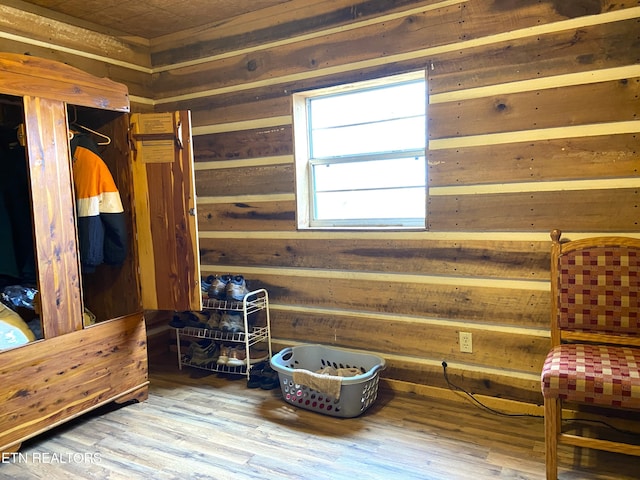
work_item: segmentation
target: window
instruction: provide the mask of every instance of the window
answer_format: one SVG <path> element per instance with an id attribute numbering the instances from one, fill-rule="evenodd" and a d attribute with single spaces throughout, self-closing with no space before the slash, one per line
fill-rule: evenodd
<path id="1" fill-rule="evenodd" d="M 423 71 L 381 79 L 293 94 L 298 228 L 424 228 L 426 223 L 426 86 Z"/>

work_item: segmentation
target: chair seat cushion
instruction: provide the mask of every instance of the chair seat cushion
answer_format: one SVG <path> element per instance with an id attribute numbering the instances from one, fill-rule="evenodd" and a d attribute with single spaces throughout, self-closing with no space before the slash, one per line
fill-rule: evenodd
<path id="1" fill-rule="evenodd" d="M 558 398 L 569 401 L 635 409 L 640 409 L 640 349 L 634 348 L 594 345 L 572 344 L 563 344 L 553 348 L 546 357 L 541 378 L 542 393 L 545 398 Z"/>

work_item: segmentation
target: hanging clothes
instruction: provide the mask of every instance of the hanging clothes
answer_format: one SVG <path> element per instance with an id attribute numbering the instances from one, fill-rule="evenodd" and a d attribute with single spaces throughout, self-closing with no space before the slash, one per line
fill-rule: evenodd
<path id="1" fill-rule="evenodd" d="M 124 211 L 119 193 L 110 171 L 100 155 L 98 145 L 90 136 L 76 133 L 70 141 L 73 160 L 73 173 L 77 205 L 79 247 L 83 273 L 91 273 L 99 264 L 119 265 L 123 263 L 127 254 L 127 235 Z"/>
<path id="2" fill-rule="evenodd" d="M 18 282 L 32 284 L 36 282 L 35 263 L 28 170 L 24 147 L 20 146 L 17 140 L 16 129 L 2 126 L 0 132 L 0 284 L 4 285 Z"/>

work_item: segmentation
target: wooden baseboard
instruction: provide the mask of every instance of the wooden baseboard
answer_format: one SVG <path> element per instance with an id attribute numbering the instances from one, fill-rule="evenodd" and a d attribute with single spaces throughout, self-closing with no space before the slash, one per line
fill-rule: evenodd
<path id="1" fill-rule="evenodd" d="M 380 384 L 380 388 L 386 389 L 396 393 L 410 394 L 442 400 L 454 401 L 458 403 L 470 403 L 476 405 L 464 392 L 426 385 L 417 384 L 390 379 L 381 379 Z M 480 395 L 473 395 L 477 400 L 488 407 L 503 413 L 512 414 L 522 414 L 539 416 L 543 416 L 544 410 L 542 405 L 537 405 L 523 402 Z"/>

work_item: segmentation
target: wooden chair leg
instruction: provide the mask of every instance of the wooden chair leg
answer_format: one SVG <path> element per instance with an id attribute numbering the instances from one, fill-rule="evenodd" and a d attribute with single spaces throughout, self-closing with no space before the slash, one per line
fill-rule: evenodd
<path id="1" fill-rule="evenodd" d="M 546 475 L 546 480 L 557 480 L 557 453 L 558 437 L 560 433 L 561 423 L 561 404 L 559 399 L 549 398 L 544 397 L 544 414 L 545 436 L 545 453 Z"/>

